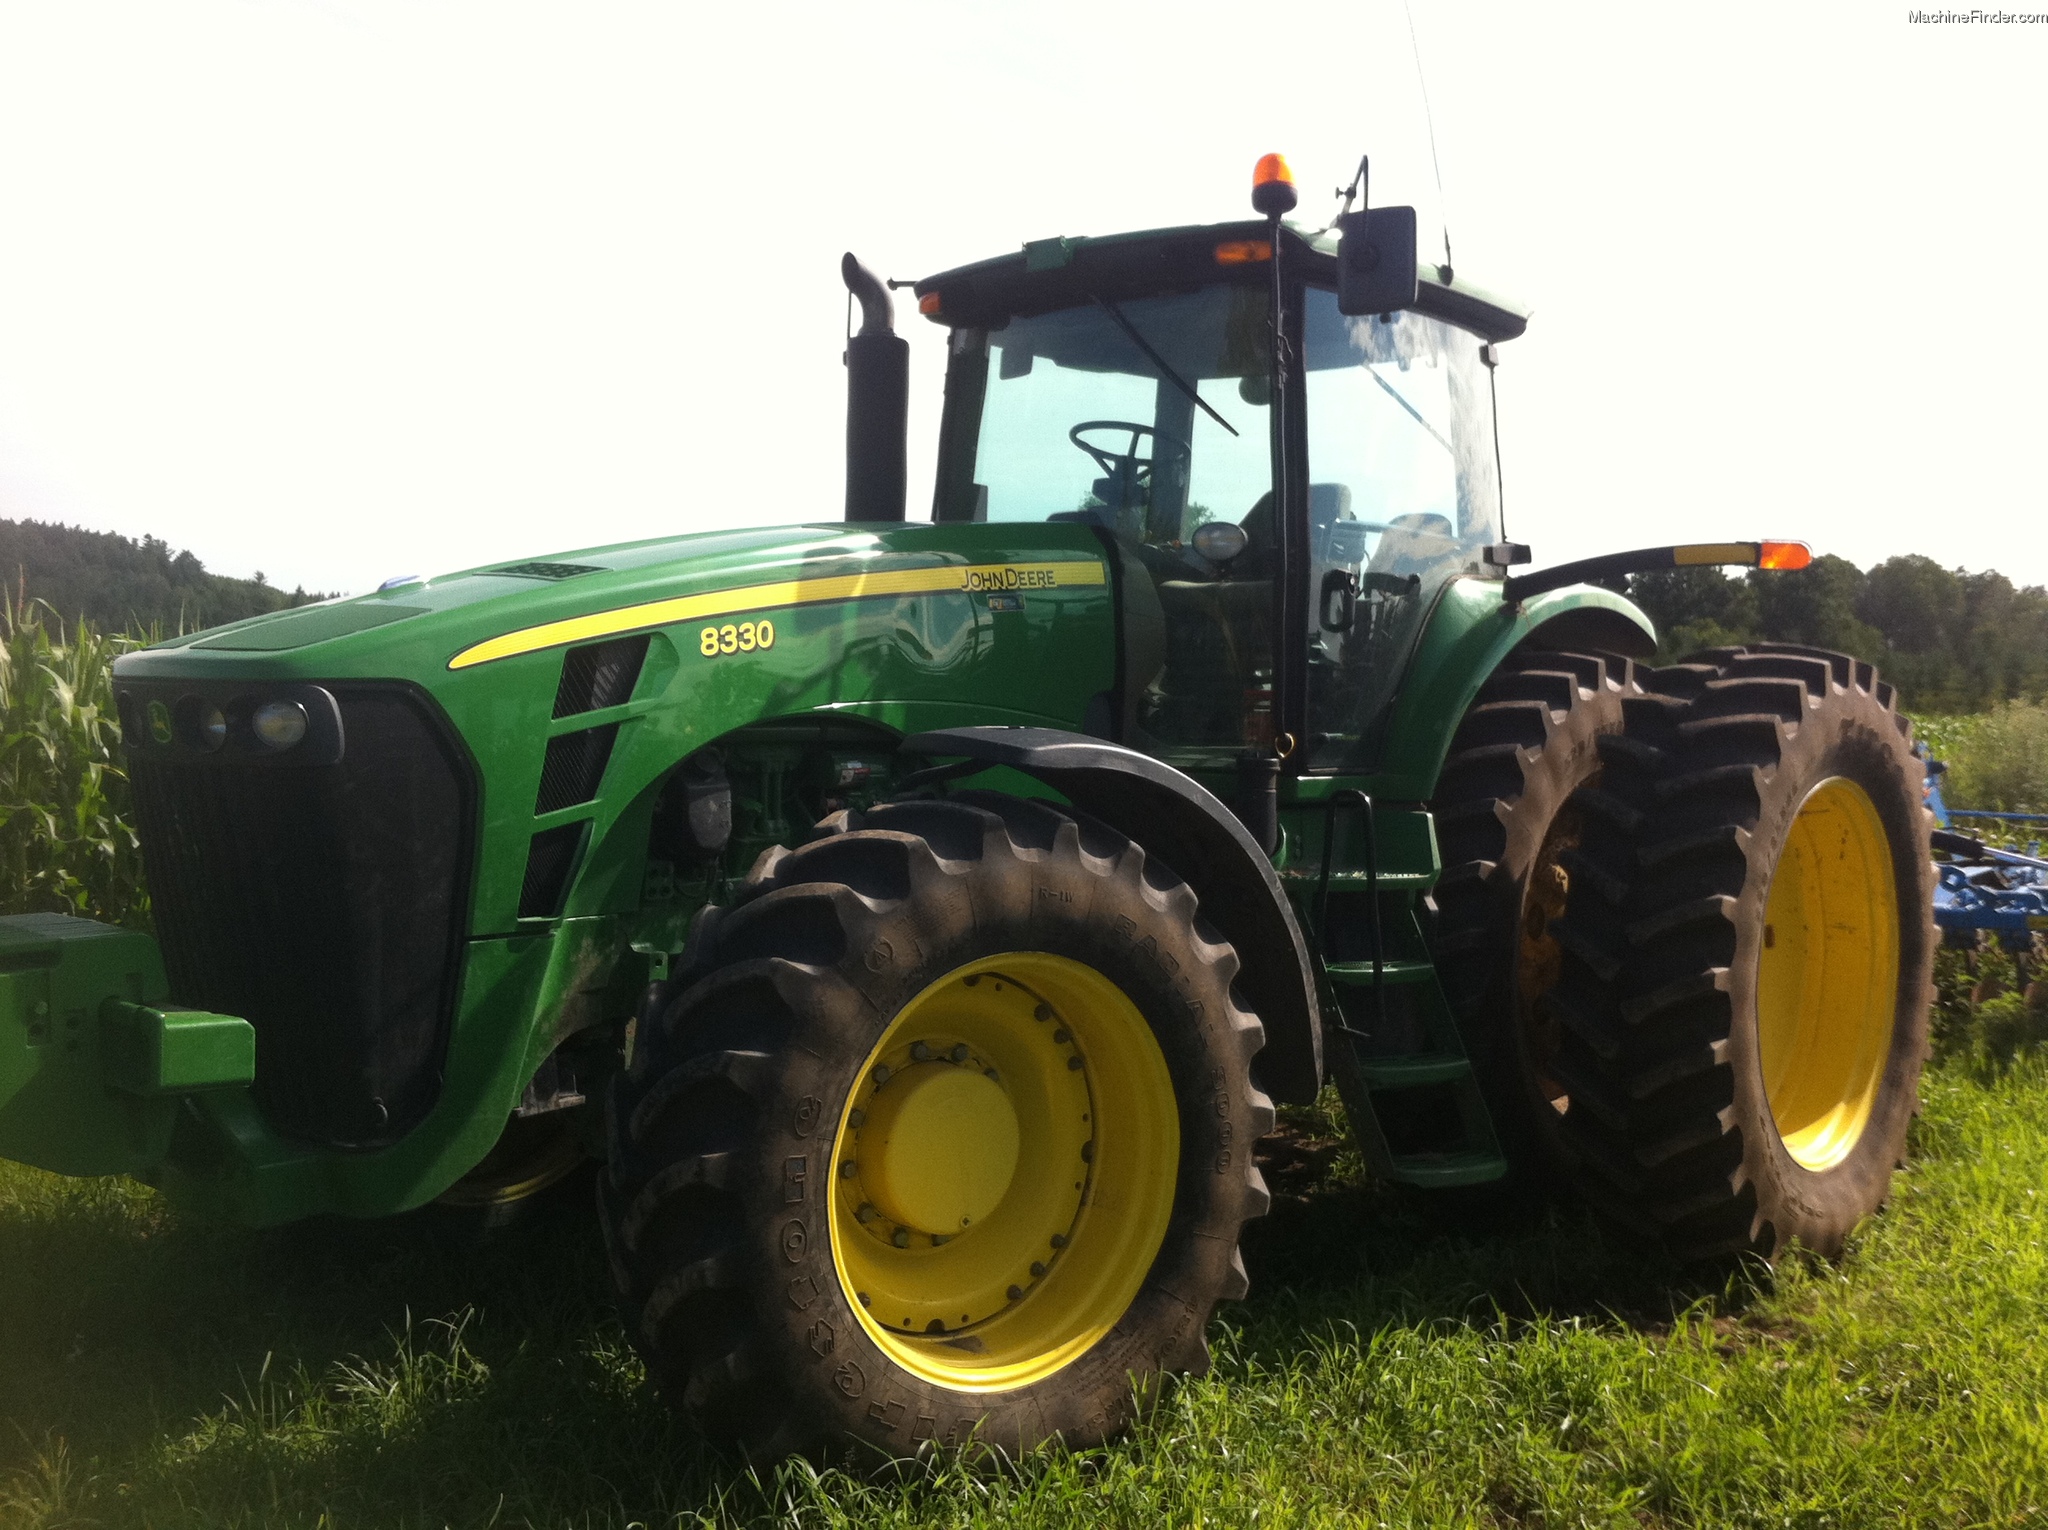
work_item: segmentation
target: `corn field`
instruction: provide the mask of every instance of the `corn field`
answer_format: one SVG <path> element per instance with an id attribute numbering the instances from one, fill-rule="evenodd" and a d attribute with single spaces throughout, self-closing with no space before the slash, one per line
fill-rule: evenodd
<path id="1" fill-rule="evenodd" d="M 7 600 L 0 610 L 0 882 L 0 914 L 60 912 L 148 929 L 149 905 L 138 838 L 134 829 L 112 689 L 112 662 L 120 654 L 143 644 L 148 638 L 107 634 L 82 621 L 69 629 L 41 602 Z"/>

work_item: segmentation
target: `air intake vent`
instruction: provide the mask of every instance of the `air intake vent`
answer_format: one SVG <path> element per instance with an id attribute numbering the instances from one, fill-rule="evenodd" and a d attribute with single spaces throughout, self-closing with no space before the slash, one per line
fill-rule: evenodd
<path id="1" fill-rule="evenodd" d="M 534 561 L 494 568 L 488 572 L 501 575 L 555 581 L 606 571 L 600 566 L 540 561 Z"/>
<path id="2" fill-rule="evenodd" d="M 630 699 L 647 650 L 649 636 L 642 634 L 599 644 L 570 649 L 566 655 L 552 715 L 557 719 L 623 704 Z"/>
<path id="3" fill-rule="evenodd" d="M 533 836 L 518 909 L 519 918 L 553 918 L 559 911 L 565 889 L 587 827 L 586 823 L 573 823 L 544 831 Z"/>
<path id="4" fill-rule="evenodd" d="M 548 742 L 535 810 L 536 816 L 542 816 L 595 798 L 616 737 L 617 723 L 557 737 Z"/>

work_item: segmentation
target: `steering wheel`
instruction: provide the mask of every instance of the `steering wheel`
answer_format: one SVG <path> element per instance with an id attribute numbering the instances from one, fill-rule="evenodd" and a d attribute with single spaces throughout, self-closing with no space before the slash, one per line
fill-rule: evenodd
<path id="1" fill-rule="evenodd" d="M 1119 420 L 1094 420 L 1077 424 L 1069 431 L 1069 439 L 1075 446 L 1093 459 L 1106 477 L 1131 490 L 1148 488 L 1162 448 L 1171 447 L 1183 463 L 1191 459 L 1191 448 L 1188 442 L 1144 424 Z M 1098 431 L 1128 432 L 1129 440 L 1126 451 L 1118 452 L 1082 439 L 1085 433 Z M 1138 448 L 1141 437 L 1153 437 L 1152 456 L 1139 457 Z"/>

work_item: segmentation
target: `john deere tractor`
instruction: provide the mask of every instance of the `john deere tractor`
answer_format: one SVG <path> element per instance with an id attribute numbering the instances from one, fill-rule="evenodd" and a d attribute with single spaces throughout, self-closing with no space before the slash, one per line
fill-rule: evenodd
<path id="1" fill-rule="evenodd" d="M 1720 648 L 1653 670 L 1651 623 L 1613 587 L 1619 574 L 1677 564 L 1800 565 L 1799 543 L 1658 547 L 1535 571 L 1502 528 L 1493 371 L 1526 315 L 1417 254 L 1413 210 L 1354 206 L 1321 233 L 1286 220 L 1296 194 L 1278 156 L 1260 162 L 1251 220 L 1039 242 L 914 283 L 918 312 L 945 332 L 944 407 L 928 522 L 905 519 L 907 359 L 887 287 L 847 257 L 864 324 L 851 340 L 846 517 L 659 539 L 472 569 L 178 638 L 122 659 L 115 684 L 158 936 L 47 914 L 0 920 L 0 1154 L 68 1174 L 135 1174 L 200 1213 L 257 1225 L 441 1206 L 499 1215 L 595 1160 L 603 1235 L 629 1332 L 659 1389 L 714 1435 L 755 1451 L 1096 1442 L 1120 1428 L 1162 1375 L 1202 1370 L 1211 1309 L 1246 1292 L 1238 1234 L 1268 1203 L 1252 1151 L 1281 1101 L 1309 1102 L 1333 1080 L 1376 1173 L 1430 1191 L 1494 1184 L 1585 1198 L 1689 1257 L 1833 1250 L 1884 1197 L 1916 1101 L 1933 949 L 1927 821 L 1907 723 L 1867 662 L 1801 647 Z"/>

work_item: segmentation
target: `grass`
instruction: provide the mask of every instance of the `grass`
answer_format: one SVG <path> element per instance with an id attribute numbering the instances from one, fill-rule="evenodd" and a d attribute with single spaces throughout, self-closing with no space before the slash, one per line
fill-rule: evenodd
<path id="1" fill-rule="evenodd" d="M 249 1233 L 188 1224 L 139 1185 L 67 1181 L 0 1165 L 0 1526 L 654 1526 L 788 1523 L 819 1526 L 1284 1525 L 1807 1526 L 2048 1524 L 2048 1065 L 2037 1055 L 2002 1071 L 1960 1057 L 1929 1075 L 1914 1153 L 1891 1208 L 1861 1231 L 1842 1265 L 1796 1265 L 1704 1286 L 1570 1213 L 1512 1228 L 1447 1225 L 1423 1203 L 1359 1183 L 1315 1143 L 1295 1152 L 1276 1211 L 1248 1241 L 1256 1295 L 1218 1318 L 1212 1376 L 1180 1387 L 1132 1439 L 1095 1453 L 1042 1455 L 980 1475 L 934 1461 L 878 1475 L 786 1465 L 756 1469 L 709 1454 L 651 1398 L 607 1308 L 595 1232 L 577 1219 L 482 1248 L 418 1222 Z"/>
<path id="2" fill-rule="evenodd" d="M 1915 718 L 1916 735 L 1931 755 L 1949 764 L 1943 795 L 1950 805 L 2001 811 L 2048 812 L 2048 703 L 2011 701 L 1981 713 L 1950 717 Z M 2021 846 L 2040 837 L 2040 826 L 2001 826 L 1991 821 L 1971 820 L 1959 825 L 1974 834 Z"/>

